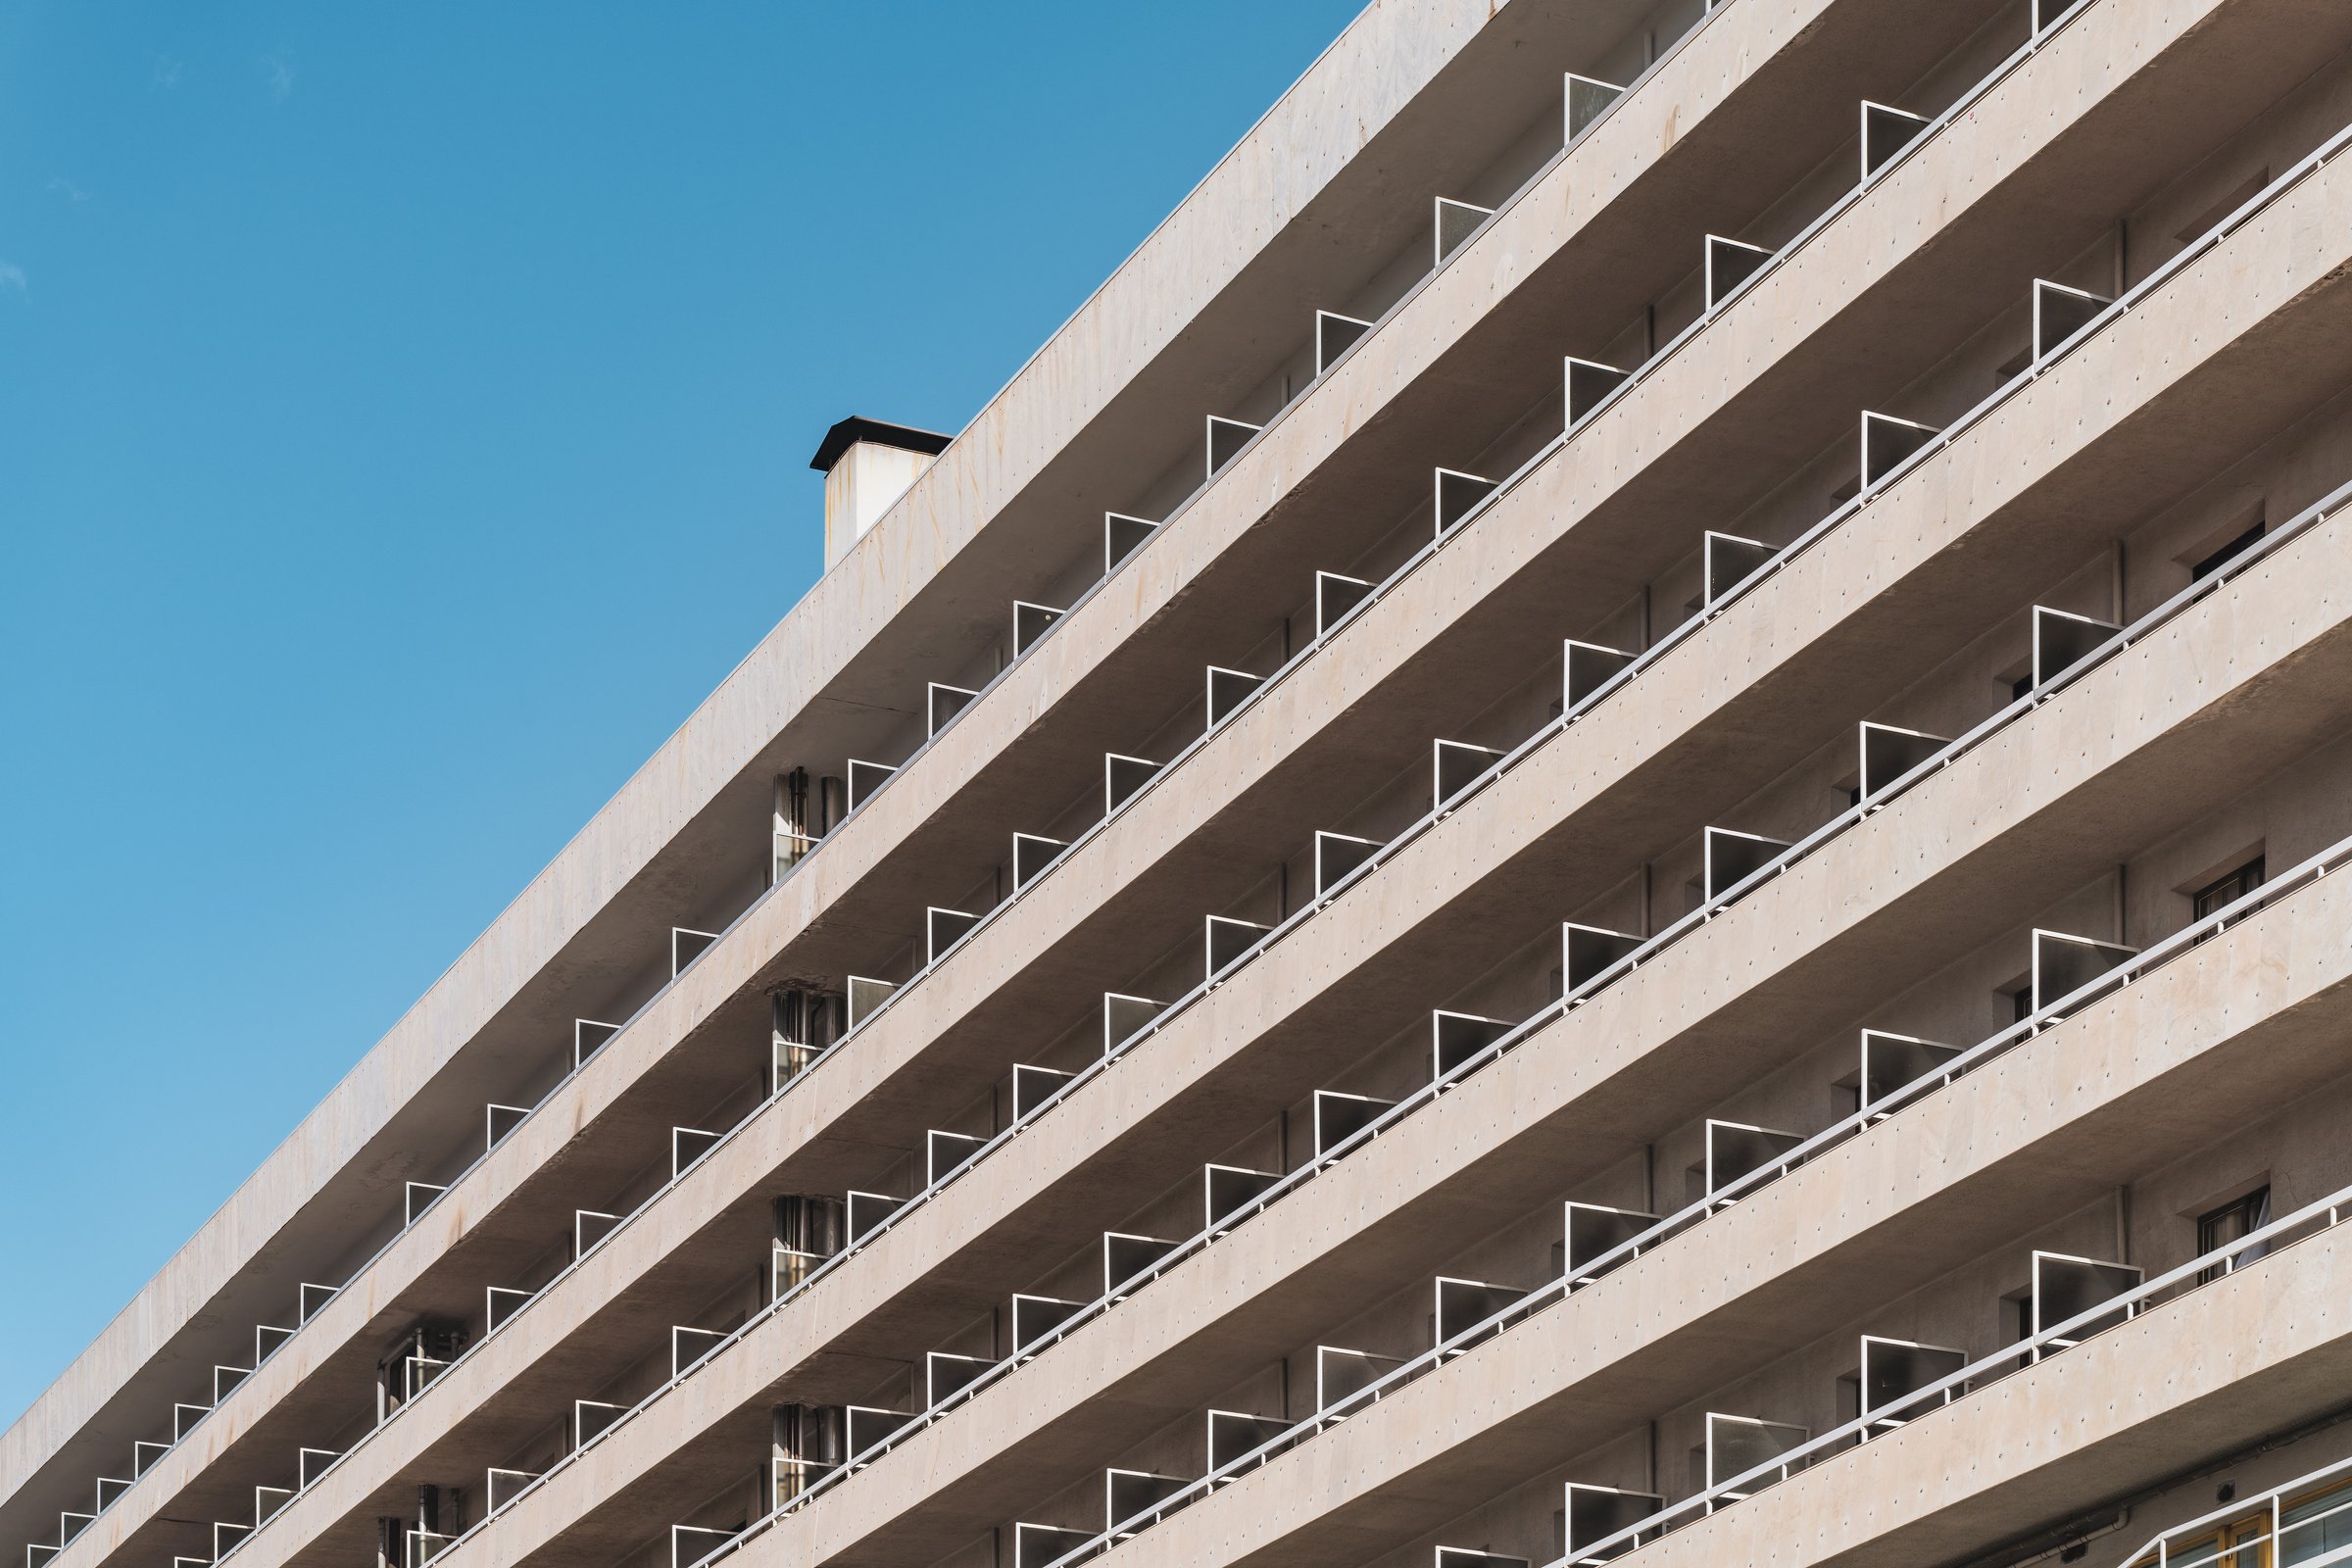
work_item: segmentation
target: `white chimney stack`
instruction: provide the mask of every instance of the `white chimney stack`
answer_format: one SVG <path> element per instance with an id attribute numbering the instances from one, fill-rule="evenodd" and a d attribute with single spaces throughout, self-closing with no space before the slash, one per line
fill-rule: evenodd
<path id="1" fill-rule="evenodd" d="M 852 416 L 830 427 L 809 466 L 826 474 L 824 565 L 828 571 L 906 491 L 949 443 L 947 435 Z"/>

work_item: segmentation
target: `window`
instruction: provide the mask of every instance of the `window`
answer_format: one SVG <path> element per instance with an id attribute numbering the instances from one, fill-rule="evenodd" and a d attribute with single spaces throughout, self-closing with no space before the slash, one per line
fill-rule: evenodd
<path id="1" fill-rule="evenodd" d="M 2281 1563 L 2288 1565 L 2311 1561 L 2352 1547 L 2352 1485 L 2338 1484 L 2315 1494 L 2289 1500 L 2281 1513 Z"/>
<path id="2" fill-rule="evenodd" d="M 2192 581 L 2201 581 L 2246 551 L 2264 537 L 2267 524 L 2259 519 L 2250 527 L 2191 565 Z"/>
<path id="3" fill-rule="evenodd" d="M 2266 1185 L 2225 1205 L 2201 1216 L 2197 1222 L 2197 1254 L 2202 1255 L 2241 1240 L 2270 1222 L 2270 1188 Z M 2199 1284 L 2208 1283 L 2263 1256 L 2268 1247 L 2259 1246 L 2247 1249 L 2199 1273 Z"/>
<path id="4" fill-rule="evenodd" d="M 2207 918 L 2262 885 L 2265 879 L 2265 857 L 2257 856 L 2237 868 L 2192 893 L 2192 923 Z M 2200 943 L 2219 933 L 2225 927 L 2218 923 L 2213 929 L 2199 934 L 2193 941 Z"/>
<path id="5" fill-rule="evenodd" d="M 2013 1022 L 2023 1022 L 2034 1012 L 2034 989 L 2030 983 L 2014 992 L 2011 999 L 2013 1006 Z"/>
<path id="6" fill-rule="evenodd" d="M 2259 887 L 2265 879 L 2265 858 L 2258 856 L 2192 894 L 2192 918 L 2203 919 Z"/>
<path id="7" fill-rule="evenodd" d="M 2250 1516 L 2221 1530 L 2186 1542 L 2169 1542 L 2164 1560 L 2178 1564 L 2193 1564 L 2197 1568 L 2270 1568 L 2266 1547 L 2269 1529 L 2268 1514 Z M 2156 1568 L 2158 1559 L 2152 1556 L 2140 1559 L 2130 1568 Z"/>
<path id="8" fill-rule="evenodd" d="M 2352 1544 L 2352 1484 L 2338 1483 L 2317 1492 L 2285 1499 L 2280 1514 L 2282 1550 L 2274 1555 L 2270 1548 L 2270 1520 L 2267 1511 L 2251 1514 L 2218 1531 L 2187 1541 L 2170 1541 L 2164 1557 L 2174 1564 L 2194 1564 L 2201 1568 L 2284 1568 L 2328 1557 Z M 2135 1560 L 2129 1568 L 2155 1568 L 2157 1558 L 2152 1555 Z"/>
<path id="9" fill-rule="evenodd" d="M 2029 671 L 2010 682 L 2011 702 L 2022 700 L 2034 690 L 2034 682 L 2033 674 Z"/>

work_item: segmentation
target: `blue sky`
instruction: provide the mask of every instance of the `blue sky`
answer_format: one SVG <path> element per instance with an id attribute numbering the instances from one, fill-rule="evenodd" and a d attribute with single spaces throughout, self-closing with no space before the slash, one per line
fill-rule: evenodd
<path id="1" fill-rule="evenodd" d="M 0 0 L 0 1191 L 1 1426 L 16 1416 L 796 599 L 818 570 L 821 481 L 805 465 L 825 425 L 850 412 L 956 430 L 1343 27 L 1360 0 L 1187 0 L 1186 5 L 1016 4 L 364 5 Z"/>

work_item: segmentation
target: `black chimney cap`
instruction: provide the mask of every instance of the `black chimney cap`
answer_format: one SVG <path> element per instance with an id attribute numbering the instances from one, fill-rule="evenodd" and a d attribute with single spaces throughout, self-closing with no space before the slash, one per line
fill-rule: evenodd
<path id="1" fill-rule="evenodd" d="M 868 441 L 928 455 L 936 455 L 950 444 L 952 436 L 854 416 L 835 423 L 829 428 L 810 464 L 811 469 L 828 472 L 852 445 Z"/>

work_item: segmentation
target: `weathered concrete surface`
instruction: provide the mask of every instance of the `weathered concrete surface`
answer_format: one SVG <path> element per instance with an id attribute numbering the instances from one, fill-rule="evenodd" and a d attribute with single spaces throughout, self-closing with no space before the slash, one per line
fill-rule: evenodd
<path id="1" fill-rule="evenodd" d="M 1439 79 L 1467 54 L 1498 53 L 1480 74 L 1506 113 L 1528 113 L 1556 88 L 1556 69 L 1508 58 L 1560 30 L 1537 6 L 1496 11 L 1482 0 L 1385 0 L 1370 7 L 971 424 L 923 481 L 785 618 L 33 1405 L 0 1439 L 0 1537 L 13 1541 L 64 1501 L 82 1505 L 89 1476 L 124 1469 L 130 1445 L 261 1322 L 281 1322 L 293 1260 L 334 1254 L 337 1237 L 371 1228 L 418 1152 L 401 1141 L 419 1119 L 471 1126 L 483 1097 L 471 1083 L 443 1084 L 451 1065 L 488 1031 L 548 1050 L 599 973 L 637 971 L 667 925 L 708 917 L 710 890 L 759 854 L 766 779 L 792 727 L 885 690 L 884 704 L 901 708 L 944 617 L 906 612 L 941 592 L 951 565 L 1013 505 L 1080 508 L 1141 422 L 1198 421 L 1201 360 L 1237 362 L 1272 314 L 1298 315 L 1296 297 L 1373 219 L 1401 233 L 1388 187 L 1456 173 L 1456 159 L 1492 157 L 1493 143 L 1421 134 L 1464 106 Z M 987 581 L 956 582 L 950 597 L 985 602 L 992 624 L 1008 598 Z M 988 565 L 998 579 L 1025 541 Z"/>
<path id="2" fill-rule="evenodd" d="M 466 1204 L 454 1206 L 450 1212 L 436 1217 L 436 1224 L 432 1235 L 428 1238 L 419 1238 L 417 1245 L 420 1250 L 424 1249 L 429 1243 L 438 1245 L 445 1242 L 450 1234 L 461 1233 L 468 1222 L 466 1212 L 470 1206 L 476 1215 L 485 1211 L 483 1207 L 473 1207 L 477 1195 L 468 1195 Z M 350 1304 L 355 1315 L 373 1298 L 379 1310 L 389 1310 L 390 1306 L 378 1298 L 372 1298 L 371 1293 L 364 1293 L 354 1298 Z M 556 1132 L 564 1130 L 559 1123 L 551 1119 L 550 1126 L 542 1132 L 551 1136 Z M 714 977 L 710 985 L 704 987 L 704 993 L 713 992 L 719 983 Z M 256 1311 L 255 1316 L 273 1316 L 278 1314 L 272 1311 Z M 543 1146 L 540 1156 L 551 1160 L 555 1157 L 547 1153 Z M 233 1429 L 220 1435 L 224 1438 L 235 1436 Z M 711 1015 L 708 1010 L 696 1015 L 707 1017 Z M 520 1162 L 525 1157 L 517 1153 L 516 1162 Z M 449 1231 L 443 1232 L 442 1226 L 450 1227 Z M 257 1394 L 257 1403 L 264 1397 Z M 616 1083 L 617 1078 L 609 1081 Z M 671 1036 L 673 1044 L 676 1037 Z M 706 996 L 706 1006 L 709 1000 Z M 742 973 L 739 968 L 736 973 Z M 0 1474 L 7 1474 L 4 1470 Z M 495 1197 L 494 1191 L 491 1196 Z"/>
<path id="3" fill-rule="evenodd" d="M 364 1376 L 368 1355 L 356 1337 L 388 1318 L 446 1308 L 453 1293 L 416 1284 L 422 1271 L 462 1239 L 489 1254 L 525 1244 L 509 1201 L 526 1188 L 564 1210 L 585 1178 L 644 1158 L 635 1147 L 618 1156 L 584 1154 L 574 1142 L 580 1129 L 596 1124 L 625 1141 L 632 1132 L 659 1137 L 670 1122 L 687 1119 L 693 1092 L 647 1093 L 647 1079 L 680 1042 L 685 1020 L 701 1025 L 754 1027 L 760 982 L 773 978 L 776 953 L 832 916 L 850 893 L 868 884 L 879 861 L 920 851 L 920 830 L 1001 749 L 1034 730 L 1040 716 L 1088 667 L 1123 646 L 1152 610 L 1183 597 L 1187 572 L 1171 571 L 1152 582 L 1140 607 L 1113 599 L 1065 627 L 1016 688 L 990 694 L 990 721 L 960 723 L 916 770 L 884 795 L 682 981 L 521 1133 L 509 1141 L 419 1228 L 409 1235 L 307 1334 L 299 1354 L 285 1356 L 233 1397 L 231 1409 L 141 1490 L 166 1498 L 257 1432 L 270 1450 L 259 1468 L 273 1475 L 287 1452 L 330 1417 L 331 1405 L 287 1396 L 328 1366 Z M 1278 475 L 1309 466 L 1399 383 L 1410 383 L 1458 331 L 1481 319 L 1493 290 L 1515 275 L 1530 234 L 1554 247 L 1569 242 L 1681 141 L 1655 127 L 1678 125 L 1685 140 L 1705 128 L 1707 114 L 1820 11 L 1817 4 L 1770 7 L 1758 3 L 1694 58 L 1690 75 L 1665 77 L 1638 121 L 1642 132 L 1595 141 L 1572 209 L 1545 215 L 1546 227 L 1511 232 L 1496 246 L 1481 245 L 1490 265 L 1477 274 L 1458 260 L 1450 274 L 1478 279 L 1421 315 L 1447 327 L 1433 340 L 1420 328 L 1403 356 L 1315 389 L 1316 417 L 1288 419 L 1250 462 Z M 793 630 L 839 582 L 832 576 L 674 740 L 663 757 L 686 757 L 694 738 L 710 734 L 746 703 L 763 704 L 742 732 L 749 735 L 790 708 L 761 694 L 762 668 L 784 669 L 798 654 Z M 1183 553 L 1195 572 L 1260 506 L 1252 490 L 1186 528 L 1207 541 L 1205 551 L 1154 550 L 1171 564 Z M 675 826 L 646 822 L 626 792 L 598 821 L 624 824 L 642 848 Z M 114 1510 L 104 1528 L 110 1535 L 137 1530 L 134 1508 Z M 679 761 L 649 766 L 644 784 L 694 770 Z M 214 1490 L 230 1498 L 261 1475 L 231 1477 Z M 1379 48 L 1385 72 L 1406 60 L 1390 39 Z M 401 1088 L 371 1079 L 368 1096 L 399 1098 Z M 1080 623 L 1102 628 L 1083 648 L 1069 632 Z M 159 1501 L 148 1512 L 186 1512 L 186 1505 Z M 939 461 L 946 470 L 967 443 L 960 442 Z M 545 1214 L 529 1214 L 522 1223 L 545 1229 Z M 940 478 L 936 472 L 916 487 L 915 500 Z M 1607 177 L 1588 177 L 1604 158 Z M 93 1535 L 85 1548 L 96 1552 L 105 1537 Z M 609 829 L 592 825 L 583 846 Z M 280 1315 L 257 1305 L 256 1317 Z"/>
<path id="4" fill-rule="evenodd" d="M 1498 1431 L 1491 1459 L 1458 1458 L 1410 1489 L 1426 1524 L 1555 1458 L 1592 1446 L 1968 1259 L 2336 1075 L 2330 1044 L 2352 1011 L 2352 950 L 2342 946 L 2352 896 L 2328 881 L 2265 917 L 2236 948 L 2214 942 L 1967 1080 L 1942 1103 L 1880 1128 L 1900 1152 L 1839 1151 L 1850 1171 L 1772 1188 L 1774 1206 L 1676 1244 L 1707 1293 L 1633 1281 L 1559 1333 L 1599 1359 L 1578 1372 L 1573 1403 L 1542 1407 L 1527 1442 Z M 803 1515 L 775 1548 L 797 1563 L 938 1556 L 1200 1404 L 1200 1390 L 1222 1388 L 1335 1323 L 1335 1302 L 1373 1300 L 1461 1238 L 1480 1234 L 1607 1167 L 1656 1123 L 1709 1104 L 1729 1081 L 1646 1064 L 1690 1013 L 1734 1006 L 1721 997 L 1688 1011 L 1664 999 L 1768 982 L 1764 950 L 1717 928 L 1734 919 L 1751 933 L 1816 924 L 1789 905 L 1841 901 L 1861 886 L 1852 865 L 1815 875 L 1811 892 L 1776 884 L 1564 1019 L 1307 1188 L 1021 1369 L 976 1405 L 932 1427 Z M 2086 734 L 2085 710 L 2131 712 L 2152 694 L 2268 662 L 2258 646 L 2288 625 L 2314 631 L 2352 612 L 2352 517 L 2288 550 L 2266 580 L 2207 621 L 2176 627 L 2038 713 L 2055 737 Z M 1996 831 L 2019 756 L 2056 750 L 2048 736 L 1935 783 L 1862 825 L 1852 855 L 1880 862 L 1912 857 L 1913 898 L 1931 897 L 1938 825 L 1963 820 Z M 1340 1526 L 1315 1536 L 1314 1560 L 1362 1560 L 1385 1545 Z M 1481 1415 L 1447 1426 L 1458 1443 L 1485 1445 Z M 1699 1328 L 1679 1338 L 1642 1322 L 1657 1312 Z M 1752 1255 L 1733 1242 L 1750 1224 L 1775 1240 Z M 1404 1530 L 1394 1497 L 1382 1506 L 1383 1530 Z M 1634 1358 L 1595 1383 L 1609 1356 Z"/>
<path id="5" fill-rule="evenodd" d="M 2161 1165 L 2176 1150 L 2275 1109 L 2279 1098 L 2339 1075 L 2329 1048 L 2352 1011 L 2352 898 L 2325 881 L 2178 961 L 1830 1153 L 1137 1538 L 1108 1560 L 1124 1563 L 1332 1565 L 1366 1561 L 1458 1516 L 1479 1501 L 1742 1373 L 2048 1219 L 2052 1211 Z M 1784 1515 L 1727 1524 L 1779 1490 L 1666 1541 L 1673 1561 L 1822 1562 L 1819 1547 L 1838 1527 L 1868 1537 L 1895 1522 L 1872 1518 L 1890 1496 L 1868 1478 L 1838 1472 L 1844 1455 L 1812 1472 L 1802 1533 Z M 1400 1183 L 1458 1164 L 1483 1132 L 1460 1122 L 1450 1095 L 1429 1124 L 1376 1143 L 1364 1158 Z M 2060 1488 L 2019 1499 L 2008 1527 L 1953 1535 L 1880 1561 L 1938 1561 L 1991 1536 L 2015 1535 L 2099 1493 Z M 1280 1262 L 1244 1227 L 1195 1287 L 1221 1296 Z M 2214 1446 L 2168 1430 L 2162 1457 L 2144 1451 L 2104 1478 L 2119 1485 L 2149 1481 Z M 1295 1222 L 1342 1235 L 1370 1220 L 1381 1200 L 1359 1183 Z M 820 1562 L 825 1502 L 764 1559 Z M 1122 1356 L 1105 1336 L 1061 1367 L 1051 1377 L 1115 1376 Z M 2070 1381 L 2045 1437 L 2070 1446 L 2059 1430 L 2110 1405 Z M 988 1435 L 948 1421 L 920 1440 L 939 1460 Z M 2009 1380 L 1904 1429 L 1927 1429 L 1949 1413 L 2005 1404 Z M 1974 1439 L 1931 1447 L 1919 1461 L 1968 1472 Z M 2165 1363 L 2131 1350 L 2118 1365 L 2162 1383 Z M 2279 1254 L 2274 1276 L 2317 1267 L 2300 1248 Z M 886 1482 L 890 1456 L 839 1495 L 846 1510 L 869 1479 Z M 1532 1088 L 1560 1069 L 1534 1062 L 1513 1077 Z M 1597 1002 L 1621 1027 L 1642 997 L 1614 1005 Z M 1590 1044 L 1604 1020 L 1546 1049 Z M 1511 1129 L 1511 1108 L 1490 1096 L 1490 1117 Z M 2341 1402 L 2341 1393 L 2317 1392 L 2310 1403 Z M 2184 1300 L 2142 1321 L 2194 1309 Z M 2002 1477 L 2018 1474 L 2003 1444 Z M 2292 1424 L 2283 1409 L 2262 1432 Z"/>
<path id="6" fill-rule="evenodd" d="M 523 1561 L 535 1538 L 570 1555 L 597 1556 L 656 1527 L 678 1483 L 752 1446 L 762 1401 L 806 1393 L 793 1371 L 828 1348 L 903 1357 L 919 1349 L 926 1311 L 940 1333 L 968 1303 L 931 1304 L 918 1287 L 948 1265 L 1005 1274 L 1037 1254 L 1054 1214 L 1047 1197 L 1059 1187 L 1160 1183 L 1179 1140 L 1166 1124 L 1213 1125 L 1238 1090 L 1204 1090 L 1219 1069 L 1248 1056 L 1261 1099 L 1267 1072 L 1312 1081 L 1367 1035 L 1319 1003 L 1373 970 L 1424 994 L 1467 956 L 1401 945 L 1436 924 L 1486 933 L 1499 908 L 1540 906 L 1560 861 L 1526 852 L 1672 736 L 1667 723 L 1707 724 L 1765 668 L 1853 612 L 1857 571 L 1899 580 L 1910 551 L 1936 556 L 1988 498 L 1971 493 L 1972 454 L 1955 449 L 1952 467 L 1888 495 L 1855 536 L 1788 574 L 1646 680 L 1667 682 L 1621 708 L 1604 709 L 1347 897 L 1333 918 L 1303 928 L 1024 1138 L 864 1252 L 858 1263 L 707 1370 L 740 1404 L 714 1423 L 704 1397 L 647 1411 L 611 1449 L 512 1511 L 468 1551 Z M 2035 887 L 2056 893 L 2177 815 L 2224 795 L 2341 722 L 2332 681 L 2344 674 L 2342 523 L 2267 568 L 2263 586 L 2153 638 L 1798 873 L 1820 904 L 1798 916 L 1777 902 L 1791 877 L 1716 924 L 1705 958 L 1675 967 L 1683 1011 L 1621 1038 L 1626 1079 L 1592 1114 L 1613 1126 L 1632 1100 L 1689 1099 L 1690 1087 L 1755 1070 L 1755 1038 L 1799 1039 L 1970 941 L 1973 927 L 2005 925 Z M 2126 325 L 2121 360 L 2090 364 L 2077 392 L 2048 377 L 2051 398 L 2103 401 L 2135 351 L 2167 359 L 2214 302 L 2188 293 L 2169 318 L 2154 307 Z M 2263 704 L 2237 688 L 2320 646 L 2331 650 Z M 916 1298 L 894 1344 L 877 1319 L 903 1294 Z M 864 1101 L 878 1083 L 864 1075 L 828 1091 Z M 1852 933 L 1883 914 L 1882 894 L 1901 911 L 1857 942 Z M 1621 1152 L 1585 1127 L 1602 1165 Z M 2033 429 L 2049 411 L 2019 409 L 2015 417 Z M 2008 453 L 2013 436 L 1993 434 L 1983 452 Z M 1266 1041 L 1283 1047 L 1282 1063 L 1259 1059 Z M 2120 795 L 2083 785 L 2122 776 Z M 1471 888 L 1485 903 L 1461 912 Z"/>
<path id="7" fill-rule="evenodd" d="M 2035 409 L 2021 409 L 2017 416 L 2019 423 L 2008 428 L 2007 437 L 2014 440 L 2017 431 L 2046 421 L 2052 429 L 2072 431 L 2082 428 L 2080 418 L 2069 419 L 2061 408 L 2054 418 L 2051 407 L 2045 406 Z M 2084 371 L 2084 375 L 2114 377 L 2120 374 L 2129 384 L 2149 385 L 2145 377 L 2128 368 L 2129 362 L 2109 361 L 2086 361 L 2095 368 Z M 2142 351 L 2153 356 L 2150 363 L 2159 364 L 2171 356 L 2179 339 L 2159 336 L 2142 340 Z M 2186 320 L 2195 319 L 2202 324 L 2213 320 L 2213 299 L 2200 299 L 2182 309 L 2187 314 L 2173 319 Z M 714 985 L 722 988 L 731 982 L 716 968 L 707 973 L 699 969 L 689 982 L 700 985 Z M 2104 402 L 2105 394 L 2099 390 L 2101 383 L 2095 379 L 2078 385 L 2078 394 L 2090 404 Z M 2161 312 L 2141 313 L 2146 321 L 2158 323 L 2148 328 L 2152 332 L 2164 332 L 2162 324 L 2167 318 Z M 1726 682 L 1727 688 L 1745 684 L 1754 674 L 1753 669 L 1742 672 L 1741 676 Z M 858 1098 L 861 1102 L 866 1098 L 862 1091 L 876 1087 L 870 1082 L 860 1082 Z M 2065 384 L 2063 374 L 2049 378 L 2049 386 L 2061 387 Z M 1502 537 L 1512 530 L 1498 528 L 1491 531 L 1490 537 Z M 2019 477 L 2019 485 L 2030 485 L 2033 475 L 2029 473 Z M 746 1181 L 745 1190 L 759 1191 L 755 1179 Z M 1464 569 L 1469 569 L 1475 558 L 1463 555 Z M 2129 409 L 2118 409 L 2112 416 L 2120 420 Z M 1236 745 L 1248 744 L 1237 727 Z M 2261 309 L 2253 309 L 2247 319 L 2260 318 Z M 1147 829 L 1138 826 L 1136 842 L 1147 842 L 1140 837 Z M 886 796 L 876 806 L 878 811 L 892 797 Z M 1294 723 L 1299 715 L 1293 711 L 1287 718 Z M 2043 389 L 2037 388 L 2034 396 L 2040 399 L 2044 394 Z M 954 963 L 965 963 L 965 956 L 959 955 Z M 2208 342 L 2227 341 L 2226 332 L 2221 339 L 2207 338 Z M 2063 392 L 2054 391 L 2047 394 L 2053 398 L 2063 396 Z M 733 1179 L 746 1180 L 739 1170 Z M 586 1281 L 580 1283 L 582 1291 L 589 1289 Z M 2291 290 L 2295 285 L 2290 280 L 2284 285 Z M 2126 323 L 2135 329 L 2139 323 Z M 2117 460 L 2120 464 L 2137 460 Z M 537 1158 L 538 1152 L 524 1157 Z M 435 1398 L 443 1397 L 438 1390 Z M 1989 450 L 2006 450 L 1992 446 Z"/>
<path id="8" fill-rule="evenodd" d="M 2007 1538 L 2060 1520 L 2091 1501 L 2151 1483 L 2185 1465 L 2224 1454 L 2340 1407 L 2352 1376 L 2352 1250 L 2341 1228 L 2296 1245 L 1701 1522 L 1625 1559 L 1642 1565 L 1745 1562 L 1787 1568 L 1845 1568 L 1949 1560 L 1980 1543 Z"/>

